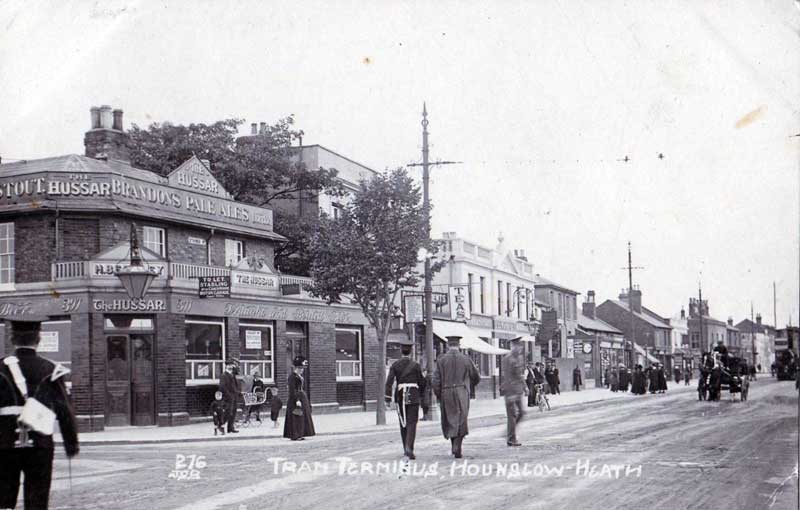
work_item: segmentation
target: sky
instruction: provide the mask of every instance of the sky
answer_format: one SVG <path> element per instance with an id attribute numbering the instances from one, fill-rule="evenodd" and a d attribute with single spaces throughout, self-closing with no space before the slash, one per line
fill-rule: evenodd
<path id="1" fill-rule="evenodd" d="M 433 232 L 450 231 L 491 248 L 502 231 L 506 247 L 525 250 L 537 273 L 582 293 L 595 289 L 598 301 L 616 297 L 627 284 L 627 242 L 633 246 L 634 282 L 643 291 L 643 304 L 664 316 L 676 315 L 702 287 L 713 317 L 741 321 L 753 310 L 773 324 L 773 281 L 777 294 L 777 325 L 798 324 L 798 271 L 800 152 L 800 129 L 800 9 L 796 0 L 664 1 L 561 0 L 478 2 L 210 2 L 63 1 L 0 0 L 0 156 L 6 161 L 83 152 L 83 133 L 89 129 L 89 107 L 104 104 L 125 110 L 125 124 L 212 122 L 231 117 L 270 123 L 292 113 L 308 144 L 319 144 L 380 171 L 420 161 L 422 104 L 428 104 L 431 158 L 463 162 L 432 169 Z"/>

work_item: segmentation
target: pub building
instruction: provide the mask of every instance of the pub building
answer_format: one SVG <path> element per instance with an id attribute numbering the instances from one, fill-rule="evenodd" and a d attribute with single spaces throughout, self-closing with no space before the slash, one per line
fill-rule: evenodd
<path id="1" fill-rule="evenodd" d="M 306 372 L 307 390 L 315 412 L 363 409 L 376 401 L 364 388 L 373 388 L 378 357 L 376 335 L 359 309 L 350 305 L 329 305 L 308 295 L 310 279 L 276 273 L 273 266 L 274 247 L 286 239 L 274 231 L 272 210 L 234 201 L 210 172 L 207 163 L 193 156 L 165 177 L 131 166 L 120 111 L 105 107 L 91 109 L 91 128 L 85 135 L 85 153 L 0 164 L 0 319 L 22 316 L 46 316 L 40 343 L 41 354 L 72 369 L 69 384 L 81 431 L 121 425 L 181 425 L 206 414 L 227 360 L 238 359 L 242 376 L 257 374 L 269 385 L 277 385 L 284 395 L 292 358 L 300 354 L 310 359 Z M 133 237 L 137 238 L 143 266 L 154 275 L 148 291 L 140 299 L 125 289 L 120 276 L 131 265 Z M 12 351 L 6 325 L 0 326 L 0 356 Z"/>

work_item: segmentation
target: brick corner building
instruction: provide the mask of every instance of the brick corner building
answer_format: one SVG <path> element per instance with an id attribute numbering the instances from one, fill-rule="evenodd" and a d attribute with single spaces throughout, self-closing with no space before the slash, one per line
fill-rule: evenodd
<path id="1" fill-rule="evenodd" d="M 122 111 L 105 106 L 91 109 L 91 128 L 84 137 L 85 155 L 67 155 L 0 165 L 0 319 L 14 315 L 46 315 L 40 346 L 42 354 L 71 368 L 71 392 L 81 430 L 97 430 L 116 425 L 178 425 L 206 415 L 226 359 L 240 359 L 245 386 L 255 372 L 285 395 L 288 370 L 293 357 L 301 353 L 310 360 L 306 375 L 309 396 L 316 413 L 367 406 L 367 388 L 373 388 L 378 355 L 375 333 L 359 309 L 349 305 L 327 305 L 307 294 L 308 278 L 278 274 L 273 270 L 274 246 L 285 239 L 273 230 L 273 211 L 232 200 L 204 162 L 193 156 L 165 177 L 130 166 Z M 142 300 L 130 300 L 114 272 L 130 262 L 130 229 L 135 223 L 145 263 L 159 272 L 147 295 Z M 199 297 L 199 277 L 229 277 L 229 290 L 224 297 Z M 0 327 L 0 354 L 11 349 L 4 327 Z"/>

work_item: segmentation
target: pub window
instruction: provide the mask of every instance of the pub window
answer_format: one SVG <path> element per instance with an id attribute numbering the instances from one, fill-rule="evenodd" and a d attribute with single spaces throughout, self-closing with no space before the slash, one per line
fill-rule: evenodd
<path id="1" fill-rule="evenodd" d="M 15 279 L 15 248 L 14 223 L 0 223 L 0 287 L 9 287 L 13 286 Z"/>
<path id="2" fill-rule="evenodd" d="M 335 331 L 336 337 L 336 375 L 337 381 L 357 380 L 361 380 L 362 376 L 362 361 L 361 330 L 357 328 L 343 327 L 337 326 Z"/>
<path id="3" fill-rule="evenodd" d="M 166 257 L 166 239 L 165 230 L 162 228 L 144 226 L 143 229 L 144 247 L 154 252 L 162 257 Z"/>
<path id="4" fill-rule="evenodd" d="M 244 257 L 244 243 L 238 240 L 226 239 L 225 242 L 225 265 L 230 266 L 238 264 Z"/>
<path id="5" fill-rule="evenodd" d="M 257 375 L 266 382 L 274 383 L 274 343 L 273 328 L 272 324 L 240 323 L 239 332 L 240 344 L 240 359 L 241 373 L 246 376 L 253 376 Z"/>
<path id="6" fill-rule="evenodd" d="M 191 382 L 198 383 L 214 383 L 218 381 L 224 370 L 225 340 L 225 331 L 224 322 L 220 321 L 192 320 L 186 320 L 185 327 L 186 359 L 186 379 Z"/>

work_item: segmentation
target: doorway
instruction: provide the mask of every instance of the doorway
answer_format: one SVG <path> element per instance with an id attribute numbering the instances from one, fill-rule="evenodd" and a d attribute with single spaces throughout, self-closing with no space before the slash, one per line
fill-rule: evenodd
<path id="1" fill-rule="evenodd" d="M 106 407 L 106 424 L 110 426 L 129 425 L 141 426 L 155 424 L 155 404 L 153 358 L 154 337 L 152 333 L 107 334 Z"/>
<path id="2" fill-rule="evenodd" d="M 294 322 L 290 321 L 286 323 L 287 355 L 287 373 L 291 373 L 293 369 L 293 361 L 296 356 L 302 356 L 309 361 L 309 365 L 305 367 L 303 372 L 304 384 L 304 389 L 310 401 L 311 398 L 310 372 L 311 368 L 310 364 L 308 334 L 307 328 L 309 324 L 302 322 Z"/>

